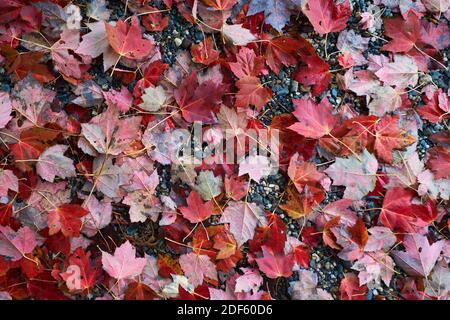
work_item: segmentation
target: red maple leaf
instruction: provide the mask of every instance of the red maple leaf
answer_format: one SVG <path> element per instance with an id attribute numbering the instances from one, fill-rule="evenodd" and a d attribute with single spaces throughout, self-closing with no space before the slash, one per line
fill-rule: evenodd
<path id="1" fill-rule="evenodd" d="M 344 278 L 341 282 L 339 287 L 340 297 L 341 300 L 366 300 L 367 298 L 368 289 L 366 285 L 360 286 L 358 277 L 352 273 L 346 273 Z"/>
<path id="2" fill-rule="evenodd" d="M 450 176 L 450 149 L 442 147 L 435 147 L 428 150 L 429 159 L 427 164 L 433 172 L 435 176 L 435 179 L 439 179 L 446 178 Z"/>
<path id="3" fill-rule="evenodd" d="M 415 138 L 409 135 L 406 131 L 399 128 L 399 116 L 397 115 L 389 116 L 389 115 L 382 118 L 374 127 L 374 149 L 378 159 L 382 160 L 388 163 L 391 163 L 393 159 L 392 152 L 395 149 L 401 149 L 415 142 Z"/>
<path id="4" fill-rule="evenodd" d="M 211 216 L 214 204 L 211 200 L 204 203 L 199 194 L 195 191 L 191 191 L 186 201 L 187 201 L 188 206 L 179 208 L 180 212 L 182 213 L 183 217 L 190 221 L 192 223 L 197 223 L 201 222 L 205 220 Z"/>
<path id="5" fill-rule="evenodd" d="M 255 259 L 258 265 L 260 270 L 265 273 L 267 277 L 274 279 L 281 277 L 289 277 L 292 273 L 292 269 L 294 265 L 294 257 L 292 254 L 284 255 L 274 253 L 272 249 L 266 246 L 262 246 L 263 257 Z"/>
<path id="6" fill-rule="evenodd" d="M 215 121 L 214 115 L 218 108 L 222 96 L 226 90 L 227 86 L 216 82 L 212 80 L 206 80 L 199 85 L 196 71 L 189 75 L 174 92 L 174 96 L 177 103 L 181 110 L 184 119 L 189 122 L 200 121 L 204 123 L 210 123 Z"/>
<path id="7" fill-rule="evenodd" d="M 262 71 L 264 69 L 265 63 L 264 57 L 256 55 L 254 51 L 248 48 L 244 47 L 240 49 L 238 54 L 236 54 L 236 62 L 230 62 L 229 66 L 231 70 L 239 79 L 243 78 L 247 76 L 252 76 L 257 77 Z"/>
<path id="8" fill-rule="evenodd" d="M 349 232 L 350 238 L 353 242 L 357 244 L 361 249 L 363 249 L 368 240 L 368 232 L 363 220 L 359 217 L 356 221 L 356 223 L 352 226 L 347 227 L 347 231 Z"/>
<path id="9" fill-rule="evenodd" d="M 48 215 L 49 234 L 52 235 L 60 231 L 67 237 L 79 236 L 82 223 L 81 222 L 81 218 L 89 213 L 87 210 L 76 204 L 63 204 L 56 208 L 49 210 Z"/>
<path id="10" fill-rule="evenodd" d="M 194 62 L 206 65 L 209 65 L 216 61 L 219 57 L 219 51 L 215 50 L 213 41 L 212 37 L 208 37 L 203 41 L 198 44 L 195 44 L 191 46 L 191 52 L 193 59 Z"/>
<path id="11" fill-rule="evenodd" d="M 69 259 L 69 265 L 67 270 L 63 273 L 61 273 L 61 277 L 68 282 L 69 289 L 77 291 L 85 292 L 92 288 L 96 283 L 102 271 L 100 267 L 94 263 L 90 261 L 91 252 L 85 252 L 81 247 L 76 249 Z M 69 284 L 71 280 L 73 282 Z"/>
<path id="12" fill-rule="evenodd" d="M 428 200 L 424 205 L 420 204 L 413 204 L 413 200 L 416 196 L 415 191 L 398 187 L 396 188 L 388 189 L 384 198 L 382 209 L 380 215 L 380 219 L 381 223 L 395 232 L 416 232 L 421 228 L 426 226 L 434 220 L 437 216 L 437 211 L 432 201 Z"/>
<path id="13" fill-rule="evenodd" d="M 22 132 L 19 139 L 17 139 L 17 143 L 13 144 L 9 146 L 11 153 L 14 157 L 16 161 L 16 167 L 23 171 L 28 171 L 32 170 L 33 160 L 38 159 L 40 155 L 48 146 L 48 142 L 54 139 L 58 136 L 59 132 L 43 128 L 33 127 Z M 32 162 L 26 162 L 30 160 Z"/>
<path id="14" fill-rule="evenodd" d="M 331 75 L 329 65 L 324 60 L 317 56 L 313 56 L 303 59 L 303 62 L 307 64 L 299 67 L 294 75 L 294 79 L 305 86 L 312 86 L 312 90 L 311 92 L 313 96 L 317 96 L 327 89 L 328 86 L 331 81 Z"/>
<path id="15" fill-rule="evenodd" d="M 154 300 L 157 296 L 157 294 L 149 287 L 145 284 L 141 282 L 134 281 L 129 284 L 125 293 L 125 300 Z"/>
<path id="16" fill-rule="evenodd" d="M 283 65 L 287 67 L 294 65 L 298 62 L 298 56 L 304 57 L 316 55 L 315 50 L 309 42 L 303 38 L 299 37 L 294 38 L 287 36 L 283 36 L 272 38 L 263 33 L 263 39 L 266 46 L 265 54 L 266 61 L 269 66 L 277 75 Z"/>
<path id="17" fill-rule="evenodd" d="M 237 81 L 236 84 L 240 91 L 236 95 L 236 101 L 235 106 L 238 108 L 246 108 L 251 105 L 255 106 L 256 110 L 261 110 L 264 105 L 269 102 L 272 97 L 272 90 L 263 86 L 260 82 L 258 78 L 253 76 L 247 76 Z"/>
<path id="18" fill-rule="evenodd" d="M 336 118 L 332 114 L 332 107 L 327 98 L 323 98 L 319 104 L 315 104 L 311 98 L 304 97 L 301 99 L 293 99 L 295 110 L 293 113 L 298 121 L 288 128 L 306 137 L 317 139 L 330 133 L 337 122 Z"/>
<path id="19" fill-rule="evenodd" d="M 113 49 L 121 56 L 135 60 L 140 60 L 147 57 L 150 53 L 154 46 L 151 41 L 142 38 L 142 34 L 139 22 L 136 16 L 133 16 L 131 20 L 131 24 L 128 28 L 127 22 L 119 20 L 115 27 L 105 22 L 106 30 L 109 42 Z"/>
<path id="20" fill-rule="evenodd" d="M 306 7 L 302 10 L 313 26 L 315 31 L 322 35 L 332 32 L 342 31 L 346 26 L 347 21 L 351 14 L 350 4 L 348 0 L 336 5 L 334 0 L 316 0 L 312 1 L 308 1 Z"/>
<path id="21" fill-rule="evenodd" d="M 388 19 L 384 20 L 385 34 L 393 40 L 386 44 L 380 49 L 393 52 L 407 52 L 414 48 L 420 36 L 420 22 L 418 17 L 413 11 L 409 11 L 405 19 L 398 17 Z"/>

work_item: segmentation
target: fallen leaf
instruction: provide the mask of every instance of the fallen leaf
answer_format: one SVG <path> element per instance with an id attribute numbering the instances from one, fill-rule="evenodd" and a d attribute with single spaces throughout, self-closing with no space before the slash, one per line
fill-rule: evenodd
<path id="1" fill-rule="evenodd" d="M 346 159 L 337 157 L 335 163 L 325 170 L 325 173 L 332 178 L 334 185 L 342 185 L 347 187 L 344 193 L 344 198 L 355 200 L 359 200 L 364 197 L 368 193 L 374 189 L 376 180 L 376 174 L 378 167 L 378 163 L 375 157 L 366 150 L 364 150 L 359 159 L 354 154 Z"/>
<path id="2" fill-rule="evenodd" d="M 220 220 L 221 223 L 230 223 L 230 230 L 237 242 L 240 247 L 248 240 L 252 239 L 255 233 L 255 229 L 257 225 L 264 226 L 268 223 L 263 210 L 253 203 L 238 201 L 240 202 L 230 202 L 228 206 L 224 211 Z"/>
<path id="3" fill-rule="evenodd" d="M 313 26 L 315 31 L 322 35 L 334 32 L 342 31 L 346 26 L 347 21 L 351 14 L 350 5 L 347 0 L 336 5 L 334 0 L 308 0 L 306 5 L 302 10 Z"/>
<path id="4" fill-rule="evenodd" d="M 13 261 L 17 261 L 24 257 L 26 254 L 31 253 L 38 244 L 35 234 L 30 228 L 26 226 L 21 228 L 16 232 L 8 226 L 0 226 L 0 255 L 9 257 Z"/>
<path id="5" fill-rule="evenodd" d="M 51 235 L 55 234 L 60 231 L 67 237 L 79 236 L 82 224 L 81 219 L 84 216 L 88 214 L 88 211 L 80 206 L 75 204 L 64 204 L 48 211 L 48 216 L 49 234 Z"/>
<path id="6" fill-rule="evenodd" d="M 146 263 L 146 258 L 136 258 L 136 250 L 129 241 L 127 241 L 115 249 L 114 256 L 106 252 L 102 251 L 102 261 L 103 269 L 112 277 L 119 281 L 128 279 L 132 279 L 142 273 Z"/>
<path id="7" fill-rule="evenodd" d="M 192 191 L 189 195 L 187 199 L 187 207 L 179 207 L 180 212 L 182 213 L 183 217 L 190 221 L 192 223 L 199 223 L 207 219 L 211 216 L 214 204 L 211 200 L 205 203 L 202 200 L 196 191 Z"/>
<path id="8" fill-rule="evenodd" d="M 312 99 L 305 97 L 301 99 L 295 99 L 293 100 L 295 108 L 294 115 L 298 121 L 288 128 L 306 137 L 317 139 L 330 133 L 336 123 L 336 119 L 332 114 L 332 107 L 327 98 L 324 98 L 319 104 L 315 104 Z"/>
<path id="9" fill-rule="evenodd" d="M 43 152 L 40 156 L 36 165 L 37 173 L 44 179 L 50 182 L 53 182 L 56 176 L 63 178 L 73 177 L 76 175 L 75 168 L 73 164 L 73 160 L 63 155 L 68 149 L 70 147 L 63 145 L 54 145 Z"/>
<path id="10" fill-rule="evenodd" d="M 136 16 L 133 16 L 131 20 L 131 24 L 129 27 L 125 21 L 118 20 L 115 27 L 105 21 L 105 26 L 108 40 L 113 49 L 121 56 L 134 60 L 141 60 L 149 56 L 154 47 L 153 43 L 149 40 L 142 38 L 142 33 L 139 22 Z"/>
<path id="11" fill-rule="evenodd" d="M 443 240 L 430 244 L 426 236 L 418 234 L 413 234 L 411 235 L 406 235 L 403 244 L 405 248 L 405 251 L 401 251 L 397 250 L 393 251 L 393 256 L 397 264 L 410 275 L 428 277 L 432 270 L 440 254 L 444 244 Z"/>

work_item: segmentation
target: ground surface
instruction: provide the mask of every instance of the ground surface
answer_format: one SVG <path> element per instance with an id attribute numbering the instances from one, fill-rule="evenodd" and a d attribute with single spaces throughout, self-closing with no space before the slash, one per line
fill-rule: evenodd
<path id="1" fill-rule="evenodd" d="M 449 4 L 435 1 L 337 1 L 261 1 L 213 0 L 195 1 L 60 1 L 30 3 L 26 1 L 2 5 L 9 16 L 0 15 L 1 52 L 0 79 L 0 128 L 2 167 L 0 175 L 0 298 L 17 299 L 447 299 L 450 285 L 449 260 L 449 120 Z M 249 130 L 280 130 L 279 167 L 245 148 L 246 160 L 225 164 L 191 164 L 173 139 L 178 128 L 191 133 L 194 121 L 203 122 L 203 140 L 191 149 L 197 151 L 223 139 L 222 130 L 233 128 L 236 138 L 245 139 Z M 261 162 L 245 165 L 251 159 Z M 226 32 L 229 25 L 238 29 Z"/>

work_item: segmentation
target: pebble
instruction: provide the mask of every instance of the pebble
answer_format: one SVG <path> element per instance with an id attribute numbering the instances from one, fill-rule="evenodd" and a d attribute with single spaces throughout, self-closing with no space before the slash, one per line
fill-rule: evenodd
<path id="1" fill-rule="evenodd" d="M 182 45 L 183 41 L 183 40 L 179 38 L 175 38 L 174 41 L 175 45 L 178 47 L 180 47 Z"/>

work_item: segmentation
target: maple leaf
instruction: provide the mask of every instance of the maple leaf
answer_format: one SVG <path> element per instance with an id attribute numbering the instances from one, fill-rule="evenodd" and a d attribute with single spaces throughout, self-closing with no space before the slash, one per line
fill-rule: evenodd
<path id="1" fill-rule="evenodd" d="M 347 230 L 350 236 L 350 239 L 355 243 L 363 250 L 368 240 L 368 233 L 363 220 L 359 218 L 358 218 L 353 226 L 349 226 L 348 225 Z"/>
<path id="2" fill-rule="evenodd" d="M 436 26 L 434 23 L 426 21 L 421 21 L 420 37 L 420 41 L 433 47 L 438 50 L 442 50 L 450 45 L 450 33 L 445 23 L 441 22 Z"/>
<path id="3" fill-rule="evenodd" d="M 51 121 L 53 113 L 50 107 L 51 102 L 52 102 L 57 94 L 53 91 L 43 88 L 44 87 L 29 74 L 26 78 L 16 83 L 11 94 L 11 100 L 13 109 L 17 111 L 21 115 L 36 126 L 43 126 Z"/>
<path id="4" fill-rule="evenodd" d="M 305 162 L 297 161 L 299 156 L 300 155 L 296 154 L 291 158 L 288 169 L 288 174 L 289 178 L 293 181 L 295 186 L 300 193 L 304 191 L 305 186 L 320 187 L 320 181 L 327 177 L 318 171 L 317 170 L 315 164 L 309 162 Z"/>
<path id="5" fill-rule="evenodd" d="M 438 179 L 450 177 L 450 155 L 448 149 L 441 147 L 436 147 L 428 150 L 429 158 L 427 164 L 428 166 L 434 174 L 436 179 Z"/>
<path id="6" fill-rule="evenodd" d="M 90 237 L 94 236 L 98 231 L 105 227 L 111 222 L 112 218 L 112 207 L 111 203 L 105 199 L 101 201 L 97 200 L 97 197 L 91 196 L 85 205 L 89 212 L 90 213 L 82 218 L 82 233 Z"/>
<path id="7" fill-rule="evenodd" d="M 26 226 L 21 228 L 16 232 L 8 226 L 0 226 L 0 255 L 7 256 L 13 261 L 18 261 L 27 254 L 32 252 L 38 244 L 35 234 L 30 228 Z"/>
<path id="8" fill-rule="evenodd" d="M 398 17 L 386 19 L 384 21 L 385 34 L 392 39 L 389 43 L 385 44 L 381 49 L 382 50 L 390 51 L 395 53 L 400 52 L 407 52 L 414 48 L 420 36 L 420 22 L 418 17 L 413 11 L 409 11 L 405 19 Z"/>
<path id="9" fill-rule="evenodd" d="M 215 264 L 213 263 L 207 255 L 200 255 L 192 252 L 180 256 L 179 261 L 181 267 L 184 273 L 189 280 L 190 284 L 196 287 L 202 284 L 205 278 L 212 280 L 217 280 L 217 272 Z"/>
<path id="10" fill-rule="evenodd" d="M 428 10 L 434 13 L 443 13 L 447 11 L 450 7 L 450 1 L 446 0 L 423 0 L 423 3 L 427 10 Z"/>
<path id="11" fill-rule="evenodd" d="M 242 24 L 230 25 L 224 23 L 221 30 L 225 39 L 229 40 L 233 45 L 238 46 L 245 46 L 249 43 L 257 39 L 248 29 L 242 27 Z"/>
<path id="12" fill-rule="evenodd" d="M 157 87 L 149 87 L 144 90 L 144 93 L 141 98 L 143 102 L 138 106 L 147 111 L 154 112 L 155 112 L 159 110 L 163 107 L 165 103 L 167 98 L 165 89 L 164 88 L 160 86 L 155 86 Z"/>
<path id="13" fill-rule="evenodd" d="M 379 122 L 377 122 L 374 128 L 375 136 L 374 145 L 374 149 L 375 153 L 379 159 L 384 161 L 387 163 L 392 163 L 393 157 L 391 152 L 395 149 L 402 149 L 407 146 L 415 142 L 415 138 L 411 136 L 405 131 L 399 128 L 398 125 L 400 117 L 397 115 L 392 116 L 386 116 L 382 118 Z"/>
<path id="14" fill-rule="evenodd" d="M 308 0 L 307 4 L 302 10 L 313 26 L 315 31 L 322 35 L 332 32 L 338 32 L 345 29 L 347 21 L 351 15 L 350 4 L 348 0 L 336 5 L 334 0 Z"/>
<path id="15" fill-rule="evenodd" d="M 265 22 L 271 25 L 275 29 L 280 33 L 284 27 L 289 21 L 291 11 L 295 10 L 300 8 L 301 2 L 300 0 L 251 0 L 249 5 L 249 9 L 247 13 L 247 17 L 253 15 L 259 12 L 264 12 L 265 18 Z"/>
<path id="16" fill-rule="evenodd" d="M 340 300 L 366 300 L 366 295 L 367 297 L 368 290 L 366 285 L 360 285 L 358 278 L 355 274 L 351 273 L 346 273 L 341 281 L 339 288 L 340 296 Z"/>
<path id="17" fill-rule="evenodd" d="M 426 104 L 424 106 L 417 108 L 419 115 L 425 119 L 433 123 L 437 123 L 443 120 L 450 118 L 449 104 L 448 102 L 450 99 L 446 93 L 442 92 L 442 89 L 439 88 L 432 96 L 431 99 L 424 95 L 423 99 Z"/>
<path id="18" fill-rule="evenodd" d="M 130 142 L 138 138 L 140 133 L 139 128 L 142 117 L 129 117 L 125 119 L 119 119 L 119 112 L 117 108 L 113 107 L 108 107 L 108 109 L 103 113 L 91 119 L 90 123 L 83 123 L 81 133 L 99 153 L 113 155 L 117 155 L 124 151 L 129 146 Z"/>
<path id="19" fill-rule="evenodd" d="M 374 254 L 366 254 L 358 260 L 353 264 L 352 269 L 359 271 L 358 277 L 359 279 L 359 284 L 363 285 L 371 283 L 380 284 L 380 279 L 384 282 L 386 286 L 389 286 L 393 275 L 394 275 L 394 264 L 392 258 L 388 255 L 383 252 L 378 252 Z"/>
<path id="20" fill-rule="evenodd" d="M 270 159 L 268 157 L 259 155 L 252 155 L 247 157 L 242 161 L 240 162 L 239 167 L 239 176 L 243 175 L 248 174 L 250 178 L 257 182 L 259 182 L 261 178 L 266 177 L 272 172 L 272 167 Z"/>
<path id="21" fill-rule="evenodd" d="M 236 250 L 239 250 L 238 246 L 235 239 L 227 232 L 223 232 L 225 233 L 220 233 L 215 236 L 214 239 L 214 243 L 213 248 L 218 250 L 218 252 L 215 258 L 218 260 L 223 259 L 227 259 L 233 256 L 236 252 Z"/>
<path id="22" fill-rule="evenodd" d="M 433 204 L 429 202 L 424 205 L 412 204 L 413 199 L 416 195 L 414 191 L 398 187 L 396 188 L 388 189 L 384 198 L 383 205 L 380 215 L 380 219 L 381 223 L 393 231 L 408 232 L 414 232 L 427 225 L 436 218 L 437 214 Z"/>
<path id="23" fill-rule="evenodd" d="M 380 117 L 387 113 L 392 112 L 398 109 L 402 106 L 402 101 L 400 93 L 390 86 L 387 85 L 383 86 L 376 86 L 371 90 L 370 95 L 372 99 L 368 106 L 371 115 L 376 115 Z"/>
<path id="24" fill-rule="evenodd" d="M 72 30 L 65 28 L 61 34 L 61 38 L 51 47 L 51 57 L 58 71 L 69 80 L 69 78 L 82 79 L 89 68 L 89 60 L 83 59 L 73 54 L 77 49 L 80 43 L 80 34 L 79 30 Z"/>
<path id="25" fill-rule="evenodd" d="M 117 91 L 113 89 L 107 92 L 104 92 L 104 96 L 106 101 L 106 104 L 111 108 L 115 107 L 121 112 L 127 112 L 130 108 L 131 107 L 133 102 L 133 98 L 131 94 L 125 86 L 122 86 L 120 91 Z"/>
<path id="26" fill-rule="evenodd" d="M 212 37 L 208 37 L 203 41 L 198 44 L 195 44 L 191 46 L 191 52 L 193 59 L 194 62 L 206 65 L 209 65 L 218 60 L 219 56 L 219 51 L 215 50 L 214 47 L 213 39 Z"/>
<path id="27" fill-rule="evenodd" d="M 334 300 L 330 293 L 321 288 L 317 288 L 318 280 L 318 276 L 314 271 L 306 270 L 301 270 L 298 272 L 299 276 L 299 280 L 290 283 L 289 291 L 292 292 L 291 297 L 294 300 Z"/>
<path id="28" fill-rule="evenodd" d="M 223 11 L 232 9 L 232 8 L 237 2 L 237 0 L 202 0 L 203 3 L 208 6 L 213 8 L 215 10 Z"/>
<path id="29" fill-rule="evenodd" d="M 131 25 L 128 27 L 127 23 L 121 20 L 117 21 L 116 26 L 112 26 L 111 24 L 105 22 L 105 27 L 109 42 L 113 49 L 121 56 L 134 60 L 141 60 L 149 56 L 154 47 L 153 43 L 149 40 L 143 39 L 139 21 L 136 16 L 132 16 L 131 21 Z"/>
<path id="30" fill-rule="evenodd" d="M 261 246 L 263 257 L 255 259 L 257 263 L 260 270 L 265 273 L 267 277 L 274 279 L 281 277 L 289 277 L 292 275 L 292 271 L 294 264 L 294 259 L 293 255 L 281 255 L 274 253 L 272 249 L 266 246 Z"/>
<path id="31" fill-rule="evenodd" d="M 246 76 L 236 82 L 236 86 L 239 88 L 239 92 L 236 95 L 236 101 L 235 106 L 238 108 L 246 108 L 251 105 L 255 106 L 256 110 L 261 110 L 265 104 L 271 100 L 272 96 L 272 90 L 263 86 L 260 82 L 258 78 L 253 76 Z"/>
<path id="32" fill-rule="evenodd" d="M 251 76 L 255 77 L 259 75 L 263 72 L 265 63 L 264 58 L 255 54 L 254 50 L 248 49 L 250 48 L 242 47 L 236 55 L 236 62 L 230 62 L 229 66 L 234 75 L 240 79 L 244 78 L 247 76 Z"/>
<path id="33" fill-rule="evenodd" d="M 105 25 L 103 21 L 92 23 L 88 23 L 87 25 L 91 31 L 83 36 L 81 41 L 76 51 L 77 54 L 85 55 L 94 58 L 96 58 L 103 54 L 103 67 L 104 71 L 105 71 L 112 67 L 118 59 L 119 55 L 113 50 L 109 43 Z"/>
<path id="34" fill-rule="evenodd" d="M 179 209 L 183 216 L 192 223 L 198 223 L 203 221 L 207 219 L 211 216 L 214 205 L 213 201 L 209 201 L 204 203 L 198 193 L 194 191 L 191 191 L 187 199 L 187 207 L 180 207 Z"/>
<path id="35" fill-rule="evenodd" d="M 418 81 L 418 70 L 416 62 L 411 58 L 407 56 L 403 55 L 394 55 L 394 62 L 388 63 L 386 64 L 380 69 L 375 73 L 380 80 L 390 85 L 396 86 L 396 88 L 405 88 L 408 86 L 415 86 Z"/>
<path id="36" fill-rule="evenodd" d="M 107 9 L 107 4 L 106 0 L 92 0 L 88 3 L 87 8 L 87 13 L 88 17 L 95 19 L 99 21 L 106 21 L 108 20 L 110 16 L 111 10 Z"/>
<path id="37" fill-rule="evenodd" d="M 450 200 L 450 179 L 439 179 L 441 180 L 436 179 L 433 173 L 429 170 L 426 170 L 418 175 L 417 179 L 420 184 L 418 190 L 418 194 L 422 196 L 427 195 L 432 199 L 435 200 L 439 197 L 444 200 Z"/>
<path id="38" fill-rule="evenodd" d="M 0 196 L 7 196 L 8 194 L 8 190 L 11 190 L 17 192 L 19 191 L 19 184 L 18 179 L 16 175 L 14 175 L 13 171 L 9 170 L 1 170 L 0 173 Z"/>
<path id="39" fill-rule="evenodd" d="M 241 271 L 243 271 L 243 275 L 239 276 L 236 280 L 235 291 L 236 293 L 241 292 L 251 292 L 256 293 L 262 284 L 263 282 L 263 277 L 262 277 L 257 269 L 247 268 L 241 268 Z"/>
<path id="40" fill-rule="evenodd" d="M 40 156 L 36 165 L 37 173 L 44 179 L 50 182 L 53 182 L 56 176 L 64 178 L 72 177 L 76 175 L 75 168 L 73 164 L 73 160 L 65 156 L 64 157 L 64 153 L 70 147 L 63 145 L 54 145 L 43 152 Z"/>
<path id="41" fill-rule="evenodd" d="M 396 242 L 396 237 L 392 231 L 388 228 L 379 226 L 375 226 L 367 230 L 370 234 L 363 251 L 369 252 L 373 252 L 381 250 L 387 250 L 391 248 Z"/>
<path id="42" fill-rule="evenodd" d="M 128 192 L 122 203 L 130 206 L 129 214 L 131 222 L 145 222 L 149 216 L 150 217 L 155 220 L 157 214 L 161 211 L 159 204 L 159 199 L 152 194 L 154 190 L 136 190 L 138 191 Z"/>
<path id="43" fill-rule="evenodd" d="M 419 158 L 417 153 L 414 152 L 401 159 L 401 163 L 391 166 L 386 166 L 386 172 L 389 176 L 389 181 L 384 188 L 390 189 L 388 188 L 397 187 L 410 186 L 414 185 L 417 181 L 417 175 L 421 173 L 424 169 L 424 165 Z"/>
<path id="44" fill-rule="evenodd" d="M 128 279 L 132 279 L 142 273 L 146 263 L 146 258 L 135 258 L 136 250 L 131 244 L 128 240 L 120 246 L 116 248 L 113 255 L 106 252 L 102 251 L 102 265 L 104 270 L 112 277 L 120 281 Z"/>
<path id="45" fill-rule="evenodd" d="M 0 128 L 4 128 L 12 118 L 11 116 L 12 106 L 10 98 L 8 93 L 4 92 L 0 92 Z"/>
<path id="46" fill-rule="evenodd" d="M 359 200 L 375 188 L 376 174 L 378 167 L 378 163 L 375 157 L 366 150 L 364 150 L 359 159 L 354 155 L 347 158 L 336 158 L 335 163 L 325 170 L 325 173 L 333 179 L 333 185 L 343 185 L 347 187 L 344 193 L 344 198 L 355 200 Z"/>
<path id="47" fill-rule="evenodd" d="M 332 106 L 326 97 L 319 104 L 315 104 L 311 98 L 304 97 L 301 99 L 293 99 L 295 109 L 293 113 L 298 121 L 288 128 L 306 137 L 317 139 L 325 135 L 329 134 L 337 122 L 335 117 L 332 114 Z"/>
<path id="48" fill-rule="evenodd" d="M 71 102 L 84 107 L 100 106 L 104 99 L 104 94 L 100 86 L 96 82 L 92 80 L 88 80 L 81 83 L 76 86 L 74 93 L 79 96 L 73 100 Z"/>
<path id="49" fill-rule="evenodd" d="M 226 87 L 212 80 L 207 80 L 199 84 L 196 71 L 189 75 L 174 92 L 174 96 L 177 103 L 181 110 L 184 119 L 189 122 L 200 121 L 204 123 L 210 123 L 214 121 L 214 111 L 217 107 L 226 89 Z"/>
<path id="50" fill-rule="evenodd" d="M 13 144 L 9 146 L 11 153 L 14 157 L 17 162 L 16 167 L 23 171 L 28 171 L 32 170 L 32 165 L 26 161 L 30 160 L 34 160 L 38 159 L 40 155 L 46 148 L 48 142 L 54 139 L 58 136 L 59 132 L 45 129 L 45 128 L 32 127 L 32 128 L 22 131 L 20 135 L 20 139 L 17 139 L 17 143 Z"/>
<path id="51" fill-rule="evenodd" d="M 67 237 L 78 236 L 80 235 L 81 225 L 81 218 L 89 213 L 88 211 L 80 206 L 75 204 L 63 204 L 59 206 L 48 211 L 48 216 L 49 234 L 51 235 L 55 234 L 60 231 Z"/>
<path id="52" fill-rule="evenodd" d="M 413 234 L 411 235 L 406 235 L 403 244 L 405 248 L 405 251 L 399 251 L 397 250 L 393 251 L 393 256 L 397 264 L 410 275 L 428 277 L 434 266 L 444 246 L 444 240 L 438 241 L 430 245 L 427 237 L 419 234 Z"/>
<path id="53" fill-rule="evenodd" d="M 118 166 L 113 163 L 113 159 L 110 157 L 101 156 L 94 159 L 93 166 L 93 172 L 96 178 L 96 186 L 97 190 L 101 192 L 105 195 L 109 197 L 117 197 L 119 193 L 119 187 L 129 181 L 129 172 Z"/>
<path id="54" fill-rule="evenodd" d="M 425 289 L 425 293 L 431 296 L 435 297 L 439 300 L 448 300 L 450 296 L 449 297 L 450 287 L 450 282 L 449 273 L 450 271 L 448 265 L 445 261 L 446 260 L 442 260 L 436 264 L 431 275 L 431 280 L 427 281 L 427 284 Z"/>
<path id="55" fill-rule="evenodd" d="M 312 90 L 311 92 L 313 96 L 318 96 L 324 91 L 325 91 L 331 81 L 331 75 L 329 65 L 324 60 L 317 56 L 313 56 L 302 60 L 306 63 L 306 65 L 299 67 L 294 75 L 294 79 L 305 86 L 312 86 Z"/>
<path id="56" fill-rule="evenodd" d="M 286 211 L 289 217 L 293 219 L 298 219 L 309 214 L 313 209 L 316 206 L 325 199 L 325 194 L 323 190 L 313 186 L 307 185 L 302 188 L 302 192 L 299 194 L 298 190 L 288 186 L 287 192 L 286 203 L 284 204 L 280 204 L 280 208 Z"/>
<path id="57" fill-rule="evenodd" d="M 257 225 L 264 226 L 268 224 L 263 210 L 253 203 L 238 201 L 240 202 L 230 202 L 226 209 L 224 211 L 220 220 L 221 223 L 230 223 L 230 230 L 237 242 L 240 247 L 248 240 L 253 239 Z"/>
<path id="58" fill-rule="evenodd" d="M 96 283 L 101 273 L 101 268 L 94 263 L 90 261 L 91 252 L 85 252 L 81 247 L 76 249 L 69 259 L 69 265 L 64 273 L 60 273 L 61 277 L 65 280 L 67 286 L 70 291 L 80 291 L 84 292 L 92 288 Z"/>
<path id="59" fill-rule="evenodd" d="M 313 46 L 308 41 L 303 38 L 298 36 L 294 38 L 287 36 L 281 36 L 273 38 L 264 36 L 262 40 L 265 40 L 266 49 L 264 54 L 268 66 L 277 74 L 279 73 L 282 66 L 290 67 L 297 64 L 299 54 L 304 60 L 308 57 L 317 55 Z"/>
<path id="60" fill-rule="evenodd" d="M 150 288 L 145 284 L 141 282 L 136 282 L 136 281 L 130 283 L 127 288 L 124 299 L 127 300 L 154 300 L 157 296 L 157 294 Z"/>
<path id="61" fill-rule="evenodd" d="M 1 52 L 6 58 L 5 65 L 7 72 L 13 75 L 13 78 L 20 80 L 24 78 L 30 73 L 37 80 L 43 83 L 52 81 L 56 78 L 52 74 L 48 69 L 47 65 L 39 63 L 41 62 L 44 56 L 44 52 L 20 52 L 8 46 L 1 46 Z"/>

